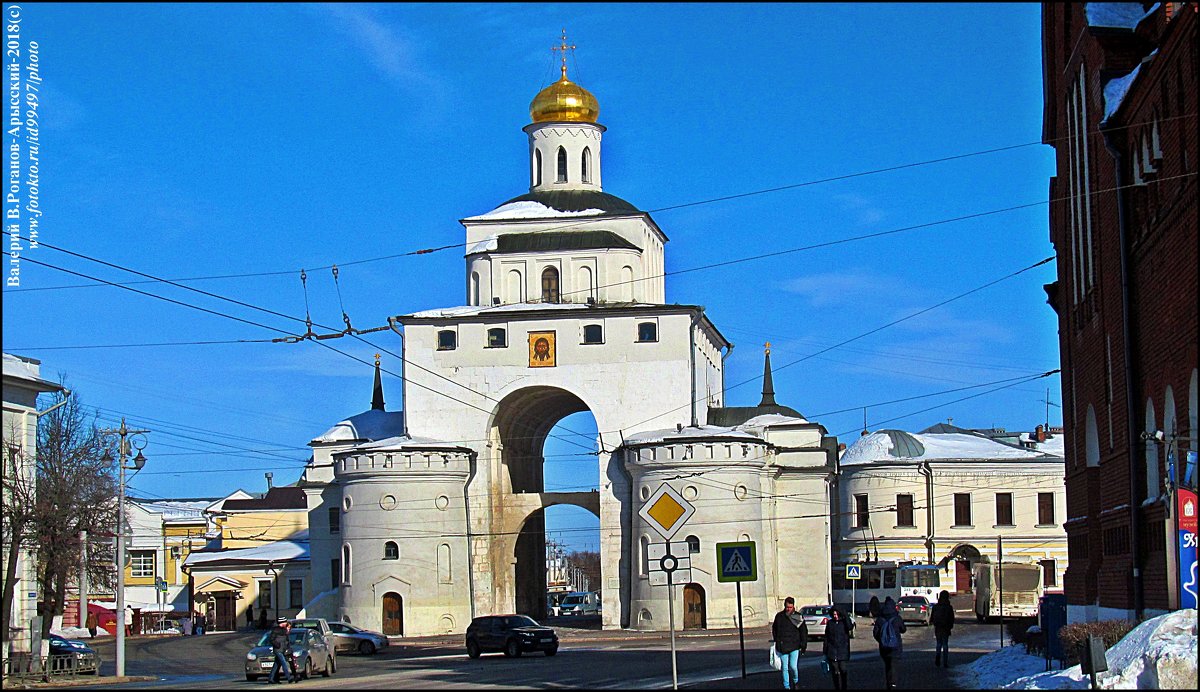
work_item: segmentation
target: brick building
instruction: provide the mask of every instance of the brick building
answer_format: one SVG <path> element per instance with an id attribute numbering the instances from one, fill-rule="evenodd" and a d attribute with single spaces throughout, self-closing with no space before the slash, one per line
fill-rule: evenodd
<path id="1" fill-rule="evenodd" d="M 1063 377 L 1069 566 L 1064 579 L 1071 621 L 1147 617 L 1175 608 L 1178 603 L 1170 480 L 1172 463 L 1197 447 L 1197 71 L 1196 3 L 1047 3 L 1043 5 L 1044 141 L 1056 149 L 1057 174 L 1050 182 L 1050 234 L 1057 253 L 1058 280 L 1046 286 L 1049 302 L 1058 314 Z"/>

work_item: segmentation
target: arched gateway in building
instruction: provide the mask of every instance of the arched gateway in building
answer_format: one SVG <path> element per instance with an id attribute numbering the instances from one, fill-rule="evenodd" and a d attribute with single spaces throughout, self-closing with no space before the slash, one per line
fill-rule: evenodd
<path id="1" fill-rule="evenodd" d="M 691 610 L 676 606 L 677 624 L 697 627 L 734 625 L 735 590 L 716 582 L 714 544 L 747 536 L 759 543 L 759 581 L 742 585 L 746 610 L 767 617 L 787 594 L 806 602 L 822 602 L 829 591 L 829 542 L 810 539 L 828 535 L 828 516 L 764 497 L 827 497 L 837 446 L 822 427 L 774 401 L 767 355 L 763 399 L 758 406 L 725 407 L 723 365 L 732 347 L 699 305 L 666 303 L 664 277 L 666 236 L 649 214 L 602 189 L 602 126 L 597 98 L 567 78 L 565 60 L 560 79 L 537 94 L 530 107 L 528 191 L 486 213 L 460 220 L 466 230 L 466 275 L 447 279 L 465 287 L 465 305 L 395 316 L 391 325 L 403 333 L 404 413 L 385 411 L 378 367 L 372 409 L 340 423 L 310 443 L 315 453 L 303 481 L 309 499 L 314 600 L 309 615 L 349 616 L 355 624 L 378 629 L 393 603 L 402 603 L 405 635 L 459 632 L 477 615 L 519 612 L 541 619 L 547 611 L 545 509 L 559 504 L 580 507 L 599 517 L 602 626 L 668 628 L 666 588 L 649 585 L 646 545 L 662 541 L 636 512 L 661 483 L 670 483 L 698 508 L 688 532 L 698 545 L 687 595 Z M 586 444 L 597 460 L 595 491 L 551 492 L 544 485 L 547 435 L 568 415 L 585 411 L 594 417 L 599 436 Z"/>

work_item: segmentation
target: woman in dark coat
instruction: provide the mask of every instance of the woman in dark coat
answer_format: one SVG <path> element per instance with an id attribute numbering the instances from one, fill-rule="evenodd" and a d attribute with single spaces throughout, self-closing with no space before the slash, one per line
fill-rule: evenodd
<path id="1" fill-rule="evenodd" d="M 834 607 L 831 612 L 824 633 L 823 653 L 828 663 L 835 690 L 847 690 L 847 668 L 850 655 L 850 622 L 847 615 L 838 607 Z"/>

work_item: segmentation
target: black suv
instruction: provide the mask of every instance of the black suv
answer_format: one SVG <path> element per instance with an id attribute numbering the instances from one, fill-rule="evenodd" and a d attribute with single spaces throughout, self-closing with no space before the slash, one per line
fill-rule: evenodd
<path id="1" fill-rule="evenodd" d="M 523 652 L 543 651 L 546 656 L 553 656 L 557 653 L 559 644 L 558 637 L 552 628 L 540 625 L 530 617 L 523 615 L 494 615 L 475 618 L 466 630 L 466 647 L 469 658 L 475 659 L 485 652 L 496 652 L 503 651 L 507 657 L 519 657 Z"/>

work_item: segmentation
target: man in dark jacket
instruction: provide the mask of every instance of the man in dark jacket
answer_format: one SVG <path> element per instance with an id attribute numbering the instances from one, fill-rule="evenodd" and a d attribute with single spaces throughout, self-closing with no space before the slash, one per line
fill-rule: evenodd
<path id="1" fill-rule="evenodd" d="M 935 666 L 943 665 L 949 668 L 948 651 L 948 641 L 955 622 L 955 614 L 947 591 L 943 590 L 939 593 L 938 601 L 932 608 L 930 622 L 934 627 L 936 643 Z"/>
<path id="2" fill-rule="evenodd" d="M 807 649 L 808 635 L 807 627 L 799 613 L 795 611 L 794 598 L 789 596 L 785 600 L 784 609 L 775 616 L 772 627 L 772 637 L 776 651 L 781 659 L 781 667 L 784 689 L 798 689 L 798 657 Z"/>
<path id="3" fill-rule="evenodd" d="M 830 616 L 824 631 L 823 653 L 828 663 L 835 690 L 847 690 L 847 668 L 850 655 L 850 622 L 845 612 L 839 607 L 834 607 L 831 611 Z"/>
<path id="4" fill-rule="evenodd" d="M 873 635 L 875 639 L 879 644 L 879 651 L 885 667 L 885 679 L 887 688 L 892 689 L 896 688 L 895 674 L 893 666 L 893 657 L 902 654 L 902 640 L 901 635 L 906 631 L 906 627 L 896 607 L 894 599 L 889 595 L 880 607 L 880 613 L 874 622 Z"/>
<path id="5" fill-rule="evenodd" d="M 284 617 L 279 617 L 275 627 L 271 630 L 269 639 L 274 659 L 274 666 L 269 677 L 269 683 L 276 684 L 280 682 L 279 676 L 280 671 L 288 671 L 290 682 L 294 683 L 298 681 L 297 673 L 292 666 L 290 651 L 290 622 Z"/>

